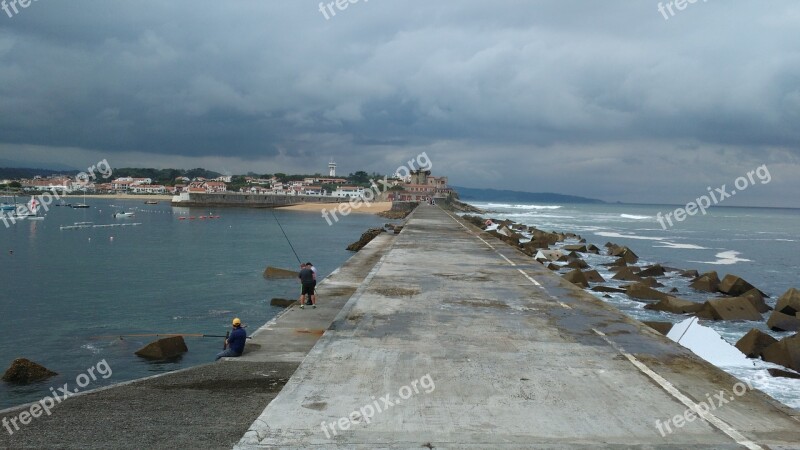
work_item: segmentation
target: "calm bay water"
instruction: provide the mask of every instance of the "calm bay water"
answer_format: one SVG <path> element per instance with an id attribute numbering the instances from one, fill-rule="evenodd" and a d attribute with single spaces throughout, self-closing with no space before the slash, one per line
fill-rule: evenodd
<path id="1" fill-rule="evenodd" d="M 113 371 L 112 377 L 92 383 L 87 389 L 209 362 L 222 348 L 222 338 L 185 338 L 190 351 L 177 362 L 151 363 L 134 356 L 133 352 L 156 337 L 120 338 L 95 336 L 147 333 L 186 333 L 225 334 L 233 317 L 240 317 L 252 332 L 282 310 L 268 305 L 272 297 L 294 298 L 298 292 L 296 280 L 265 280 L 261 274 L 267 265 L 295 269 L 299 265 L 270 210 L 173 208 L 166 201 L 158 205 L 144 205 L 142 200 L 109 200 L 88 198 L 91 209 L 52 207 L 43 221 L 21 221 L 7 229 L 0 224 L 0 364 L 2 371 L 17 357 L 27 357 L 61 374 L 57 377 L 23 388 L 0 382 L 0 408 L 37 400 L 50 393 L 49 388 L 75 382 L 75 377 L 105 358 Z M 379 226 L 387 221 L 374 215 L 351 214 L 330 227 L 318 212 L 274 211 L 302 260 L 314 262 L 322 279 L 353 255 L 344 249 L 368 228 Z M 64 230 L 59 227 L 87 221 L 95 224 L 142 223 L 137 226 Z M 115 220 L 112 214 L 123 209 L 135 209 L 136 217 Z M 211 212 L 222 217 L 214 220 L 178 220 L 182 217 L 207 215 Z"/>
<path id="2" fill-rule="evenodd" d="M 675 207 L 650 205 L 516 204 L 496 202 L 469 202 L 487 211 L 487 217 L 507 219 L 548 231 L 575 232 L 600 247 L 607 242 L 628 246 L 640 257 L 639 265 L 659 264 L 682 269 L 697 269 L 700 273 L 717 270 L 720 279 L 729 273 L 740 276 L 770 296 L 766 303 L 774 306 L 778 297 L 792 287 L 800 288 L 800 209 L 786 209 L 713 207 L 707 214 L 690 217 L 665 231 L 657 220 L 655 215 L 672 211 Z M 793 408 L 800 409 L 800 380 L 773 378 L 766 374 L 766 367 L 778 367 L 754 360 L 752 365 L 722 368 L 739 378 L 751 381 L 753 385 Z M 687 317 L 672 314 L 645 310 L 644 303 L 632 300 L 623 294 L 594 294 L 638 320 L 678 322 Z M 757 328 L 779 339 L 793 334 L 771 332 L 765 322 L 702 322 L 716 331 L 729 343 L 734 343 L 752 328 Z M 673 274 L 660 281 L 669 289 L 677 287 L 679 297 L 700 302 L 706 300 L 714 294 L 697 292 L 689 287 L 689 279 Z M 601 265 L 616 259 L 603 255 L 585 255 L 586 261 L 601 273 L 611 286 L 620 286 L 629 283 L 610 280 L 614 274 Z"/>

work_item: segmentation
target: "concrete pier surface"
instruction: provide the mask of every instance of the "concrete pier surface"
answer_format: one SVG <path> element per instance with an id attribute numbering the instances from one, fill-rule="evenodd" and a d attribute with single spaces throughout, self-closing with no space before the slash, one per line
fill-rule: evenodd
<path id="1" fill-rule="evenodd" d="M 749 387 L 635 320 L 568 283 L 525 255 L 465 224 L 440 208 L 423 205 L 414 212 L 400 235 L 319 340 L 277 397 L 269 403 L 235 447 L 240 449 L 261 448 L 597 448 L 800 448 L 800 414 Z"/>

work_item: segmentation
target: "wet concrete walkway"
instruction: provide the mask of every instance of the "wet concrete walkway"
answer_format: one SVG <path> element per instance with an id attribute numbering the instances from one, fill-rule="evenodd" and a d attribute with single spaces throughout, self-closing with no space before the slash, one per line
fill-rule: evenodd
<path id="1" fill-rule="evenodd" d="M 574 448 L 591 447 L 682 448 L 800 448 L 800 424 L 797 413 L 745 385 L 653 331 L 563 280 L 523 254 L 465 224 L 437 207 L 420 206 L 389 251 L 347 303 L 276 398 L 267 407 L 236 446 L 240 448 Z"/>

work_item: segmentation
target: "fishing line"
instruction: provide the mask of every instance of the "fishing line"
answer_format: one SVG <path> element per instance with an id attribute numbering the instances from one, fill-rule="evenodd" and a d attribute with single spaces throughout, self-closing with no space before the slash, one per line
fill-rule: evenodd
<path id="1" fill-rule="evenodd" d="M 278 220 L 276 215 L 274 213 L 274 208 L 269 208 L 271 212 L 273 217 L 281 230 L 288 243 L 298 262 L 298 263 L 302 264 L 302 263 L 290 240 L 286 234 L 281 224 Z"/>

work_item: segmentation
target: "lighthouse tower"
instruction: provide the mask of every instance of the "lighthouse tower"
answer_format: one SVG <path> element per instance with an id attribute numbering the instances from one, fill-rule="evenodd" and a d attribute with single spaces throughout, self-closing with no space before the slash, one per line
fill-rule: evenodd
<path id="1" fill-rule="evenodd" d="M 336 164 L 332 158 L 328 165 L 329 167 L 329 176 L 333 178 L 333 177 L 337 176 L 335 175 L 336 169 Z"/>

